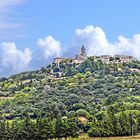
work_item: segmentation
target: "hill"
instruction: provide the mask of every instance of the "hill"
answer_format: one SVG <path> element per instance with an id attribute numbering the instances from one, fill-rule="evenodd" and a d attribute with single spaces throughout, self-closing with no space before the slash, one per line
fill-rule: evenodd
<path id="1" fill-rule="evenodd" d="M 31 134 L 36 131 L 31 126 L 35 123 L 37 126 L 39 118 L 43 120 L 45 124 L 49 124 L 49 126 L 42 125 L 45 130 L 50 132 L 45 136 L 50 138 L 59 137 L 65 137 L 76 136 L 80 133 L 88 133 L 88 135 L 92 137 L 109 136 L 124 136 L 137 134 L 140 130 L 140 62 L 132 57 L 127 57 L 127 61 L 122 61 L 122 56 L 104 56 L 105 59 L 100 59 L 104 57 L 87 57 L 83 52 L 75 59 L 68 58 L 66 59 L 58 58 L 53 61 L 53 63 L 36 71 L 26 72 L 11 76 L 8 78 L 0 78 L 0 111 L 2 123 L 1 124 L 1 130 L 5 122 L 9 121 L 9 120 L 13 122 L 19 120 L 21 128 L 19 129 L 15 126 L 23 137 L 22 128 L 24 128 L 23 122 L 29 121 L 28 124 L 31 130 Z M 55 132 L 52 131 L 52 126 L 49 122 L 55 123 Z M 107 57 L 109 61 L 106 64 Z M 24 132 L 29 131 L 24 129 Z"/>

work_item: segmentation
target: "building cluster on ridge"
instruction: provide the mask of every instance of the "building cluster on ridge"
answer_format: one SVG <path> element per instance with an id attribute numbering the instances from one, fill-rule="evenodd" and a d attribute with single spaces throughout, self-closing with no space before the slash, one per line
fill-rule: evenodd
<path id="1" fill-rule="evenodd" d="M 103 63 L 112 64 L 125 63 L 129 63 L 137 59 L 132 56 L 120 55 L 113 55 L 115 56 L 107 55 L 103 55 L 101 56 L 96 56 L 97 60 L 101 60 Z"/>
<path id="2" fill-rule="evenodd" d="M 53 63 L 57 64 L 59 68 L 59 65 L 60 63 L 66 61 L 64 60 L 70 59 L 71 61 L 71 63 L 79 64 L 83 62 L 88 58 L 86 52 L 85 48 L 83 45 L 82 47 L 79 55 L 75 55 L 75 58 L 68 58 L 58 57 L 54 58 L 54 59 Z"/>
<path id="3" fill-rule="evenodd" d="M 124 63 L 128 63 L 133 61 L 137 59 L 132 56 L 120 55 L 113 55 L 115 56 L 107 55 L 102 55 L 100 56 L 94 56 L 94 60 L 96 61 L 100 60 L 104 63 L 111 64 Z M 66 58 L 58 57 L 54 59 L 53 63 L 57 64 L 59 68 L 59 65 L 60 63 L 65 61 L 67 59 L 71 59 L 71 63 L 79 64 L 83 62 L 88 58 L 86 52 L 86 50 L 84 46 L 82 46 L 81 49 L 80 54 L 75 56 L 75 58 Z"/>

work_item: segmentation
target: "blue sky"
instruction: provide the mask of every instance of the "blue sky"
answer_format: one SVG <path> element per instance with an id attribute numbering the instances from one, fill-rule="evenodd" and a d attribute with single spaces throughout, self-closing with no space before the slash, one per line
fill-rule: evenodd
<path id="1" fill-rule="evenodd" d="M 45 66 L 51 62 L 54 57 L 59 56 L 72 56 L 79 51 L 82 44 L 84 44 L 87 50 L 88 55 L 117 54 L 133 55 L 135 57 L 139 58 L 140 48 L 140 26 L 140 7 L 139 9 L 140 1 L 138 0 L 72 0 L 68 1 L 64 0 L 7 0 L 3 1 L 0 1 L 0 56 L 0 76 L 8 76 L 22 71 L 38 69 L 42 66 Z"/>

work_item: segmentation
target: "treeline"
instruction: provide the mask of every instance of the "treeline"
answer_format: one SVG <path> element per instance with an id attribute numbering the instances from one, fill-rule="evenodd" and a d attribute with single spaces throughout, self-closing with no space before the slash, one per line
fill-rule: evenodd
<path id="1" fill-rule="evenodd" d="M 90 137 L 98 137 L 119 136 L 128 136 L 137 134 L 140 130 L 140 112 L 132 110 L 126 111 L 122 111 L 122 112 L 118 114 L 114 114 L 112 110 L 109 110 L 105 113 L 101 113 L 96 116 L 90 116 L 90 118 L 88 118 L 87 122 L 84 122 L 80 121 L 78 117 L 74 117 L 68 118 L 70 117 L 53 118 L 45 117 L 41 115 L 38 115 L 37 119 L 31 119 L 29 115 L 26 113 L 22 119 L 6 120 L 2 118 L 0 122 L 0 138 L 3 140 L 9 139 L 10 140 L 39 140 L 56 139 L 76 137 L 83 133 L 87 133 Z"/>
<path id="2" fill-rule="evenodd" d="M 125 136 L 136 135 L 140 130 L 140 113 L 136 111 L 132 111 L 130 110 L 125 112 L 123 111 L 117 115 L 115 115 L 112 111 L 108 111 L 107 115 L 105 116 L 104 116 L 100 114 L 100 120 L 98 120 L 94 119 L 91 129 L 88 131 L 88 135 L 91 137 L 100 137 L 117 136 Z"/>
<path id="3" fill-rule="evenodd" d="M 0 123 L 0 139 L 3 140 L 44 140 L 58 138 L 58 139 L 72 137 L 78 137 L 79 133 L 78 133 L 79 131 L 77 125 L 77 120 L 74 118 L 68 119 L 70 118 L 65 118 L 51 119 L 39 117 L 35 120 L 30 119 L 29 115 L 23 118 L 22 120 L 16 119 L 11 121 L 5 120 L 1 120 Z"/>

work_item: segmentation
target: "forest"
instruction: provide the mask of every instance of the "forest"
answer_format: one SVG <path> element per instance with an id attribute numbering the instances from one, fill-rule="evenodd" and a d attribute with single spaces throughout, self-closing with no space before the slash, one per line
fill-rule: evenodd
<path id="1" fill-rule="evenodd" d="M 138 134 L 140 131 L 140 62 L 137 60 L 129 63 L 107 64 L 100 61 L 95 61 L 93 57 L 88 57 L 87 60 L 80 64 L 71 63 L 71 60 L 68 59 L 60 63 L 59 67 L 53 63 L 36 71 L 25 72 L 7 77 L 0 77 L 0 135 L 1 139 L 22 140 L 37 139 L 35 140 L 56 139 L 76 137 L 86 133 L 89 137 L 99 137 L 122 136 L 129 136 Z"/>

